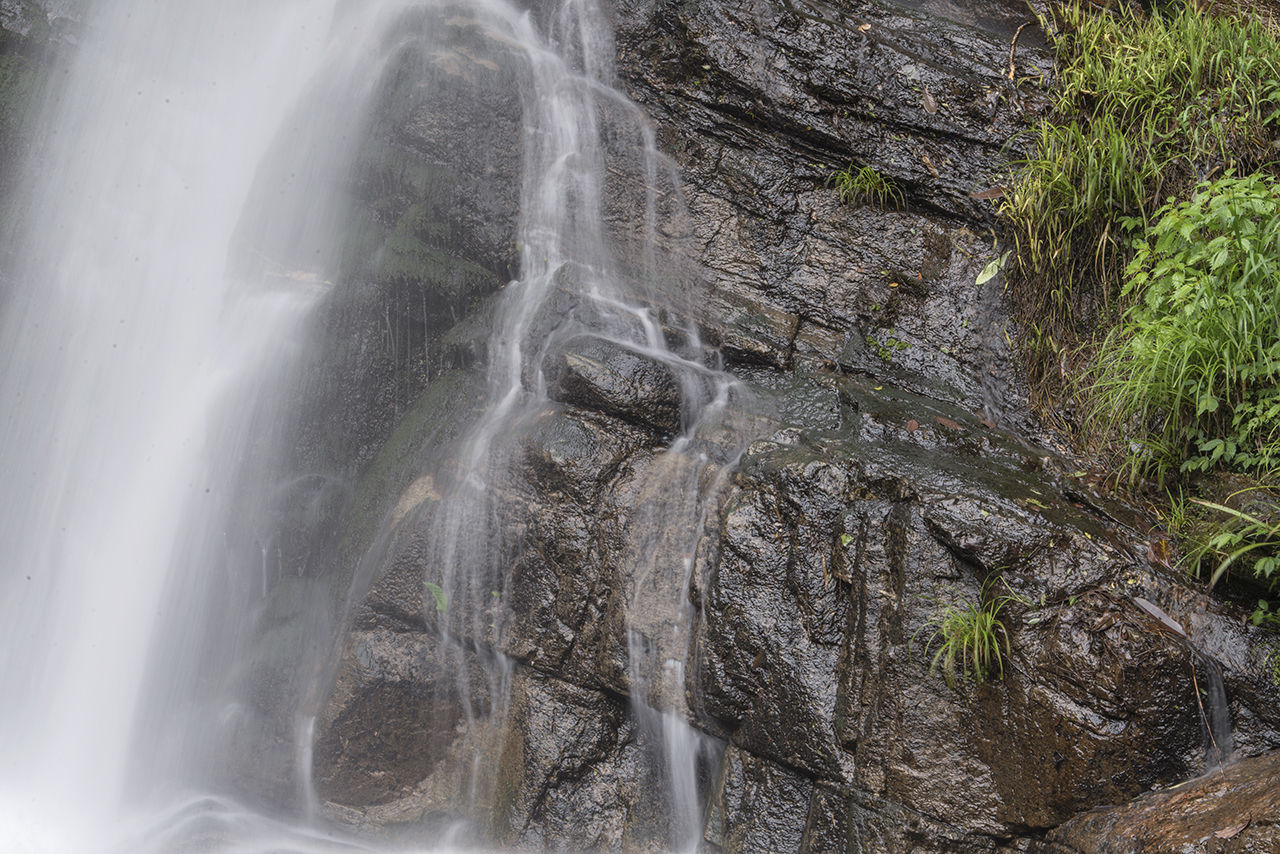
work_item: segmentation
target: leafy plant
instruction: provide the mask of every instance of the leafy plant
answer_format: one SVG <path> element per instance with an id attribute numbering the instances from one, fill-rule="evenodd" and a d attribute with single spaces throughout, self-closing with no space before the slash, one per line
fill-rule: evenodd
<path id="1" fill-rule="evenodd" d="M 975 279 L 975 285 L 981 286 L 995 277 L 1000 274 L 1012 254 L 1012 250 L 1007 250 L 1001 255 L 988 263 Z"/>
<path id="2" fill-rule="evenodd" d="M 1214 466 L 1260 471 L 1280 466 L 1280 264 L 1280 186 L 1260 174 L 1201 183 L 1190 201 L 1162 206 L 1159 219 L 1135 244 L 1136 252 L 1126 271 L 1124 294 L 1140 295 L 1098 350 L 1092 372 L 1093 416 L 1104 432 L 1129 428 L 1134 449 L 1127 455 L 1126 466 L 1133 477 L 1151 470 L 1162 477 L 1170 468 L 1202 472 Z"/>
<path id="3" fill-rule="evenodd" d="M 447 613 L 449 604 L 448 597 L 444 590 L 439 585 L 432 582 L 425 582 L 425 587 L 434 599 L 437 612 L 442 614 Z"/>
<path id="4" fill-rule="evenodd" d="M 1195 548 L 1188 557 L 1197 566 L 1206 558 L 1212 556 L 1216 562 L 1210 578 L 1210 584 L 1216 584 L 1236 563 L 1248 563 L 1255 579 L 1272 588 L 1276 587 L 1280 579 L 1280 522 L 1271 522 L 1257 515 L 1220 504 L 1199 499 L 1191 499 L 1195 503 L 1215 511 L 1227 517 L 1227 522 Z"/>
<path id="5" fill-rule="evenodd" d="M 1012 227 L 1017 259 L 1009 287 L 1021 325 L 1024 361 L 1040 393 L 1058 390 L 1080 345 L 1088 345 L 1092 331 L 1119 307 L 1119 282 L 1129 259 L 1128 234 L 1150 224 L 1162 198 L 1183 193 L 1198 177 L 1233 167 L 1242 174 L 1262 167 L 1271 156 L 1269 147 L 1280 113 L 1280 45 L 1265 23 L 1243 10 L 1236 16 L 1203 13 L 1189 4 L 1143 13 L 1138 4 L 1126 4 L 1120 13 L 1097 13 L 1078 3 L 1059 8 L 1054 23 L 1061 82 L 1052 117 L 1030 132 L 1030 153 L 1011 182 L 999 210 Z"/>
<path id="6" fill-rule="evenodd" d="M 836 171 L 827 182 L 834 186 L 842 203 L 849 204 L 872 204 L 881 208 L 897 208 L 902 206 L 904 199 L 903 195 L 897 184 L 869 165 L 856 169 L 853 163 L 847 169 Z"/>
<path id="7" fill-rule="evenodd" d="M 866 345 L 881 359 L 886 362 L 891 361 L 894 353 L 911 348 L 911 343 L 896 337 L 896 330 L 890 329 L 890 335 L 883 342 L 871 335 L 866 336 Z"/>
<path id="8" fill-rule="evenodd" d="M 1001 619 L 1001 612 L 1012 602 L 1023 600 L 1011 592 L 1000 596 L 989 596 L 988 584 L 984 586 L 978 603 L 948 604 L 925 625 L 936 627 L 925 647 L 926 657 L 937 643 L 930 665 L 930 673 L 936 672 L 940 664 L 948 686 L 954 688 L 957 682 L 957 668 L 963 675 L 970 676 L 979 684 L 1003 677 L 1003 661 L 1011 652 L 1009 635 Z"/>
<path id="9" fill-rule="evenodd" d="M 1249 621 L 1253 626 L 1265 627 L 1273 631 L 1280 631 L 1280 614 L 1268 600 L 1258 600 L 1256 608 L 1250 616 Z M 1280 689 L 1280 658 L 1273 658 L 1271 662 L 1277 678 L 1273 679 Z M 1273 655 L 1280 651 L 1280 647 L 1273 648 Z"/>

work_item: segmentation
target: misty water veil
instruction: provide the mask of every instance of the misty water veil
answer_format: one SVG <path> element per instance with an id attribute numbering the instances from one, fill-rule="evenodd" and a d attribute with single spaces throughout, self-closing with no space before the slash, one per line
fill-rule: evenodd
<path id="1" fill-rule="evenodd" d="M 377 850 L 379 844 L 337 828 L 312 780 L 317 718 L 333 683 L 343 630 L 387 555 L 410 554 L 423 612 L 404 616 L 435 633 L 454 688 L 441 689 L 438 731 L 459 732 L 472 757 L 452 781 L 464 802 L 493 803 L 505 760 L 495 749 L 512 677 L 510 625 L 528 617 L 506 587 L 524 541 L 511 516 L 521 497 L 508 475 L 521 442 L 555 407 L 553 391 L 616 359 L 643 359 L 670 387 L 650 417 L 665 427 L 664 445 L 628 500 L 621 637 L 618 664 L 638 745 L 653 843 L 691 851 L 700 836 L 706 773 L 720 748 L 688 725 L 689 582 L 702 532 L 752 431 L 748 395 L 724 372 L 681 308 L 696 297 L 697 278 L 684 252 L 680 186 L 643 113 L 612 86 L 612 34 L 592 0 L 528 10 L 498 0 L 440 3 L 311 0 L 198 2 L 99 3 L 90 11 L 69 73 L 33 119 L 41 142 L 27 167 L 24 221 L 12 240 L 14 282 L 3 306 L 0 469 L 7 510 L 0 519 L 5 642 L 0 679 L 0 835 L 8 852 Z M 470 27 L 498 45 L 521 106 L 517 263 L 488 310 L 483 379 L 465 394 L 472 410 L 398 502 L 375 518 L 357 520 L 355 475 L 301 470 L 290 458 L 315 365 L 323 308 L 341 292 L 357 225 L 350 213 L 355 154 L 369 130 L 371 101 L 408 67 L 444 68 L 468 51 L 451 49 L 449 34 Z M 396 839 L 395 850 L 449 850 L 472 845 L 481 813 L 463 806 L 427 838 Z M 354 554 L 341 536 L 315 533 L 333 524 L 362 529 L 365 550 Z M 426 734 L 419 751 L 446 750 L 445 741 Z"/>

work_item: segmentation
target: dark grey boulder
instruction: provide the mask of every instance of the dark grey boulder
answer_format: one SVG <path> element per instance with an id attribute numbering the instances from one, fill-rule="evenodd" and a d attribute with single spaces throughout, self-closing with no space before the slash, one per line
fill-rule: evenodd
<path id="1" fill-rule="evenodd" d="M 544 365 L 549 395 L 554 399 L 583 409 L 596 411 L 648 427 L 664 436 L 672 436 L 679 432 L 681 424 L 682 392 L 679 378 L 670 365 L 629 346 L 596 336 L 582 335 L 572 338 L 550 355 Z"/>

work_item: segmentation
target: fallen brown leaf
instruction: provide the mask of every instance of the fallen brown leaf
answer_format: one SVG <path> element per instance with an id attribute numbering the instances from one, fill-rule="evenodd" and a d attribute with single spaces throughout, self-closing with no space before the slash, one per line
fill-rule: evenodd
<path id="1" fill-rule="evenodd" d="M 913 432 L 918 429 L 919 425 L 917 421 L 911 418 L 906 424 L 906 429 L 911 432 Z"/>
<path id="2" fill-rule="evenodd" d="M 1003 197 L 1007 192 L 1007 188 L 1001 186 L 998 186 L 975 192 L 969 194 L 970 198 L 976 200 L 992 200 Z"/>
<path id="3" fill-rule="evenodd" d="M 858 27 L 859 31 L 864 33 L 870 30 L 872 24 L 865 23 Z"/>
<path id="4" fill-rule="evenodd" d="M 956 422 L 948 418 L 941 416 L 935 416 L 935 419 L 938 424 L 949 429 L 960 429 L 960 425 Z"/>
<path id="5" fill-rule="evenodd" d="M 926 86 L 923 90 L 923 106 L 926 112 L 931 115 L 936 114 L 938 108 L 938 104 L 935 97 Z"/>
<path id="6" fill-rule="evenodd" d="M 1169 567 L 1169 546 L 1168 541 L 1162 538 L 1159 538 L 1148 542 L 1147 548 L 1149 562 Z"/>

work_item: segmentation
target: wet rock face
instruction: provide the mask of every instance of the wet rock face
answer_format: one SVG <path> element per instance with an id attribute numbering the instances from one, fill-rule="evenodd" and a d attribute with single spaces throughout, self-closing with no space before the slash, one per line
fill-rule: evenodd
<path id="1" fill-rule="evenodd" d="M 277 491 L 276 518 L 253 521 L 289 576 L 303 576 L 326 591 L 325 618 L 341 621 L 348 584 L 369 587 L 360 555 L 372 545 L 383 515 L 403 514 L 433 493 L 432 470 L 422 463 L 465 427 L 483 396 L 484 376 L 466 371 L 483 355 L 489 301 L 515 266 L 521 139 L 523 56 L 466 10 L 408 11 L 388 38 L 386 59 L 365 79 L 330 82 L 301 113 L 326 115 L 326 99 L 352 85 L 373 88 L 369 116 L 343 114 L 333 120 L 354 135 L 349 184 L 315 188 L 314 208 L 280 220 L 308 222 L 331 216 L 344 222 L 345 245 L 316 247 L 306 229 L 281 229 L 276 222 L 242 222 L 237 264 L 309 272 L 316 252 L 332 258 L 302 364 L 292 455 Z M 424 641 L 409 641 L 404 621 L 421 623 L 424 570 L 413 553 L 380 570 L 391 588 L 376 605 L 385 606 L 388 626 L 365 625 L 358 646 L 374 659 L 350 658 L 365 688 L 330 704 L 333 732 L 316 740 L 317 755 L 345 757 L 317 779 L 321 792 L 351 791 L 389 816 L 400 794 L 447 765 L 430 758 L 451 737 L 466 708 L 486 703 L 445 677 L 457 660 L 439 651 L 428 665 L 409 667 L 401 641 L 429 658 Z M 283 637 L 303 636 L 309 618 L 290 604 L 290 589 L 273 592 L 254 657 L 257 668 L 270 674 L 255 692 L 255 714 L 269 721 L 283 759 L 250 785 L 256 791 L 279 785 L 291 762 L 289 709 L 320 700 L 298 696 L 312 675 L 291 665 L 315 650 L 296 650 L 292 658 L 271 651 Z M 255 193 L 271 195 L 279 178 L 303 169 L 311 147 L 323 149 L 334 136 L 326 125 L 321 140 L 284 138 L 264 167 Z M 384 655 L 397 659 L 397 669 L 375 664 Z"/>
<path id="2" fill-rule="evenodd" d="M 1205 769 L 1205 726 L 1216 697 L 1206 655 L 1218 662 L 1239 751 L 1252 755 L 1280 747 L 1280 715 L 1257 631 L 1149 558 L 1138 515 L 1099 496 L 1081 469 L 1043 447 L 1010 359 L 1001 281 L 974 282 L 993 255 L 989 203 L 971 196 L 997 182 L 1011 155 L 1007 139 L 1039 115 L 1043 93 L 1008 79 L 1011 40 L 1029 17 L 1020 3 L 654 1 L 617 4 L 619 77 L 648 112 L 684 180 L 688 234 L 707 281 L 684 305 L 740 381 L 729 415 L 757 425 L 732 477 L 698 503 L 677 501 L 718 470 L 700 446 L 664 455 L 681 426 L 684 376 L 638 349 L 586 334 L 551 343 L 542 365 L 551 402 L 511 432 L 495 510 L 481 534 L 503 558 L 488 607 L 436 602 L 422 582 L 437 580 L 430 509 L 446 490 L 466 415 L 427 430 L 425 412 L 482 398 L 479 374 L 448 374 L 429 383 L 354 490 L 368 589 L 356 607 L 333 690 L 317 720 L 316 778 L 330 815 L 380 833 L 468 823 L 478 838 L 526 850 L 667 850 L 670 794 L 652 771 L 660 746 L 631 710 L 631 692 L 688 693 L 702 741 L 697 772 L 706 850 L 725 852 L 943 852 L 1086 851 L 1083 811 L 1175 785 Z M 510 175 L 474 152 L 455 153 L 451 127 L 410 97 L 387 139 L 424 170 L 452 152 L 468 181 L 451 216 L 469 263 L 496 274 L 510 223 L 499 210 Z M 944 614 L 999 606 L 1002 662 L 984 685 L 960 676 L 954 687 L 931 664 L 945 640 Z M 899 205 L 841 204 L 827 179 L 850 163 L 872 165 L 896 183 Z M 485 92 L 478 132 L 503 137 L 515 105 L 501 93 L 502 75 L 468 54 L 448 64 Z M 682 685 L 638 686 L 628 666 L 634 645 L 686 663 Z M 483 308 L 446 333 L 460 364 L 482 356 Z M 1041 37 L 1028 25 L 1014 50 L 1016 76 L 1035 76 L 1051 68 Z M 389 241 L 426 198 L 395 183 L 381 232 Z M 417 292 L 440 271 L 406 262 L 407 276 L 381 279 L 382 296 Z M 693 615 L 679 649 L 661 646 L 673 612 L 649 607 L 666 596 Z M 624 181 L 605 211 L 625 245 L 624 212 L 636 207 Z M 430 305 L 438 312 L 462 311 L 469 285 Z M 389 396 L 370 402 L 375 418 L 396 419 Z M 406 403 L 427 379 L 407 370 Z"/>
<path id="3" fill-rule="evenodd" d="M 1081 815 L 1049 834 L 1046 842 L 1033 845 L 1029 850 L 1041 854 L 1108 854 L 1132 851 L 1157 853 L 1195 851 L 1210 854 L 1262 854 L 1280 849 L 1280 765 L 1280 754 L 1272 753 L 1241 761 L 1170 790 L 1151 793 L 1121 807 L 1100 809 Z"/>
<path id="4" fill-rule="evenodd" d="M 587 409 L 600 411 L 624 420 L 651 428 L 661 435 L 672 436 L 679 433 L 682 395 L 678 377 L 667 365 L 630 347 L 592 336 L 577 336 L 549 358 L 544 370 L 551 398 Z"/>
<path id="5" fill-rule="evenodd" d="M 418 638 L 406 643 L 406 637 L 390 635 L 384 630 L 370 630 L 351 635 L 353 666 L 359 667 L 364 691 L 329 706 L 335 717 L 315 747 L 320 766 L 331 771 L 317 779 L 317 792 L 321 798 L 340 796 L 376 806 L 393 799 L 401 790 L 429 777 L 463 716 L 463 703 L 452 662 Z M 471 691 L 465 702 L 475 703 L 477 698 Z"/>
<path id="6" fill-rule="evenodd" d="M 435 472 L 409 482 L 384 520 L 378 576 L 358 608 L 332 695 L 317 726 L 316 771 L 322 795 L 337 818 L 380 829 L 422 822 L 467 822 L 491 842 L 533 848 L 661 850 L 666 839 L 662 781 L 652 779 L 653 734 L 638 731 L 628 707 L 626 616 L 637 565 L 626 556 L 629 533 L 645 525 L 643 492 L 655 491 L 649 502 L 661 502 L 666 473 L 656 459 L 661 435 L 600 410 L 552 405 L 523 425 L 512 441 L 509 472 L 487 533 L 510 558 L 489 610 L 478 614 L 462 602 L 436 602 L 424 589 L 424 578 L 439 580 L 431 511 L 448 485 L 449 442 L 418 458 L 435 461 Z M 502 676 L 494 654 L 506 655 L 511 669 Z"/>
<path id="7" fill-rule="evenodd" d="M 712 286 L 704 323 L 731 360 L 785 367 L 803 358 L 836 361 L 844 369 L 879 376 L 1000 419 L 1017 416 L 1019 395 L 1013 391 L 998 279 L 981 288 L 973 282 L 991 254 L 991 202 L 972 198 L 999 183 L 1011 156 L 1010 138 L 1037 117 L 1046 103 L 1038 89 L 1009 82 L 1010 41 L 1020 25 L 1034 21 L 1023 3 L 954 4 L 857 2 L 778 4 L 735 2 L 689 3 L 623 3 L 618 15 L 619 69 L 634 97 L 654 115 L 663 145 L 680 164 L 699 251 Z M 830 185 L 836 170 L 872 166 L 897 188 L 887 203 L 842 204 Z M 1017 76 L 1049 75 L 1052 65 L 1034 22 L 1020 34 L 1015 57 Z"/>
<path id="8" fill-rule="evenodd" d="M 735 747 L 825 785 L 824 798 L 840 797 L 886 847 L 866 849 L 895 851 L 901 817 L 881 805 L 895 804 L 917 818 L 914 831 L 927 837 L 931 823 L 951 828 L 979 851 L 982 837 L 1010 837 L 1057 825 L 1087 803 L 1122 801 L 1155 784 L 1177 783 L 1199 766 L 1202 738 L 1188 648 L 1143 620 L 1137 608 L 1108 585 L 1132 564 L 1105 524 L 1062 499 L 1062 488 L 1049 473 L 1026 474 L 1017 450 L 972 420 L 955 430 L 988 434 L 983 454 L 956 454 L 949 470 L 918 454 L 915 434 L 954 428 L 897 429 L 864 444 L 841 431 L 820 439 L 758 443 L 747 455 L 722 519 L 719 560 L 709 571 L 697 659 L 705 710 Z M 944 606 L 977 604 L 983 596 L 1012 595 L 1004 621 L 1012 650 L 1000 681 L 953 690 L 929 667 Z M 1015 485 L 1041 505 L 1020 504 L 1008 494 Z"/>
<path id="9" fill-rule="evenodd" d="M 21 164 L 35 142 L 35 132 L 29 120 L 43 90 L 56 85 L 69 63 L 78 33 L 78 20 L 59 14 L 32 0 L 0 0 L 0 233 L 6 236 L 0 244 L 0 302 L 5 301 L 8 295 L 12 246 L 9 235 L 19 231 L 30 201 L 19 197 Z"/>
<path id="10" fill-rule="evenodd" d="M 488 301 L 511 277 L 517 261 L 516 227 L 519 205 L 522 112 L 520 78 L 526 71 L 524 57 L 473 17 L 455 10 L 404 14 L 379 75 L 365 133 L 355 151 L 352 184 L 341 189 L 343 217 L 350 221 L 334 278 L 338 283 L 318 312 L 315 337 L 323 343 L 313 352 L 298 443 L 299 468 L 310 471 L 340 468 L 345 478 L 367 465 L 434 374 L 443 369 L 466 368 L 483 355 L 484 335 L 467 331 L 464 321 L 482 325 Z"/>

